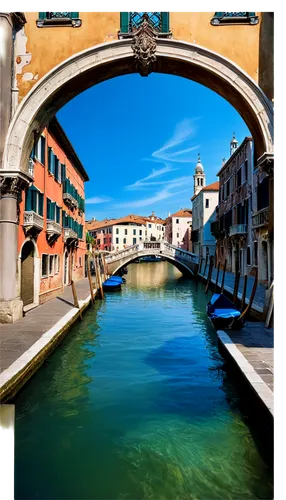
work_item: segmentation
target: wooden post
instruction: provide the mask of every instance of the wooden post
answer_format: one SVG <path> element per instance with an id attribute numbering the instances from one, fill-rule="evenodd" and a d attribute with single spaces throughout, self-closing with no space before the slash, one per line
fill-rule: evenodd
<path id="1" fill-rule="evenodd" d="M 246 308 L 242 313 L 238 319 L 238 320 L 240 319 L 246 315 L 250 309 L 254 299 L 257 286 L 258 280 L 258 270 L 256 267 L 256 273 L 253 287 L 252 292 L 250 297 L 249 302 Z"/>
<path id="2" fill-rule="evenodd" d="M 240 275 L 240 271 L 237 271 L 236 275 L 235 276 L 234 288 L 233 297 L 233 303 L 236 304 L 237 300 L 237 296 L 239 287 Z"/>
<path id="3" fill-rule="evenodd" d="M 266 328 L 269 328 L 272 314 L 273 313 L 274 305 L 274 281 L 272 281 L 272 283 L 270 287 L 272 292 L 271 295 L 269 303 L 269 306 L 266 318 L 265 325 Z"/>
<path id="4" fill-rule="evenodd" d="M 106 261 L 105 254 L 102 254 L 103 264 L 105 272 L 105 275 L 107 278 L 108 274 L 108 269 Z"/>
<path id="5" fill-rule="evenodd" d="M 107 278 L 104 265 L 103 254 L 100 254 L 100 257 L 99 257 L 101 261 L 102 266 L 103 270 L 104 280 L 105 282 Z M 101 267 L 100 268 L 101 270 Z"/>
<path id="6" fill-rule="evenodd" d="M 207 293 L 209 288 L 210 281 L 211 281 L 213 266 L 214 259 L 212 255 L 210 258 L 210 263 L 207 282 L 205 289 L 205 293 Z"/>
<path id="7" fill-rule="evenodd" d="M 245 307 L 245 303 L 247 287 L 247 278 L 248 280 L 247 274 L 245 274 L 244 279 L 244 283 L 242 296 L 241 305 L 241 311 L 243 311 Z"/>
<path id="8" fill-rule="evenodd" d="M 224 287 L 225 273 L 226 271 L 227 259 L 225 259 L 223 271 L 222 281 L 221 288 L 221 294 L 223 293 Z"/>
<path id="9" fill-rule="evenodd" d="M 103 291 L 101 278 L 100 267 L 98 257 L 96 257 L 95 260 L 96 275 L 97 277 L 98 286 L 101 299 L 105 298 L 104 297 L 104 293 Z"/>
<path id="10" fill-rule="evenodd" d="M 79 315 L 81 320 L 82 320 L 82 316 L 78 300 L 77 295 L 77 294 L 74 282 L 75 281 L 71 280 L 71 284 L 73 296 L 74 302 L 74 306 L 79 309 Z"/>
<path id="11" fill-rule="evenodd" d="M 209 256 L 207 253 L 205 265 L 204 269 L 203 276 L 205 276 L 206 269 L 208 261 L 208 256 Z"/>
<path id="12" fill-rule="evenodd" d="M 95 300 L 94 302 L 94 299 L 93 289 L 91 276 L 90 269 L 90 256 L 88 253 L 87 266 L 87 272 L 89 283 L 91 296 L 91 300 L 94 307 Z"/>
<path id="13" fill-rule="evenodd" d="M 201 273 L 201 270 L 203 259 L 202 257 L 198 258 L 200 259 L 199 269 L 199 273 Z"/>
<path id="14" fill-rule="evenodd" d="M 220 262 L 218 262 L 217 271 L 216 280 L 215 284 L 214 293 L 216 293 L 216 291 L 218 283 L 219 274 L 220 268 Z"/>

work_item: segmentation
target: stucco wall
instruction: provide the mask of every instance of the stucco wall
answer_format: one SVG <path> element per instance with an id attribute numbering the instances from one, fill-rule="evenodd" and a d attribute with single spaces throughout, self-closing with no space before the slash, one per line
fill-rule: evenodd
<path id="1" fill-rule="evenodd" d="M 79 15 L 82 20 L 82 26 L 78 28 L 66 27 L 52 27 L 38 28 L 36 24 L 38 17 L 38 12 L 25 12 L 27 22 L 22 30 L 17 34 L 17 38 L 22 43 L 16 43 L 15 61 L 20 101 L 38 80 L 55 66 L 74 54 L 88 48 L 101 43 L 117 40 L 120 27 L 120 12 L 104 13 L 95 13 L 80 12 Z M 261 67 L 264 54 L 268 57 L 268 52 L 259 51 L 260 24 L 252 26 L 246 25 L 212 26 L 210 22 L 214 12 L 192 13 L 178 13 L 170 12 L 170 28 L 175 39 L 197 44 L 219 53 L 237 64 L 258 82 L 259 56 Z M 263 85 L 268 86 L 267 76 L 263 68 L 264 74 L 262 81 Z M 257 14 L 261 17 L 261 12 Z"/>

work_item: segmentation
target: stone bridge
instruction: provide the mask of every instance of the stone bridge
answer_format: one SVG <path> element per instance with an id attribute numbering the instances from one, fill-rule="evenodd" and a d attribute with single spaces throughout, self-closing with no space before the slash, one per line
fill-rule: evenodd
<path id="1" fill-rule="evenodd" d="M 197 255 L 190 252 L 174 246 L 165 241 L 156 242 L 152 241 L 144 241 L 119 251 L 110 253 L 105 257 L 109 275 L 116 274 L 122 268 L 126 266 L 136 259 L 146 256 L 156 256 L 163 257 L 178 268 L 183 274 L 190 274 L 194 275 L 197 269 L 199 259 Z"/>

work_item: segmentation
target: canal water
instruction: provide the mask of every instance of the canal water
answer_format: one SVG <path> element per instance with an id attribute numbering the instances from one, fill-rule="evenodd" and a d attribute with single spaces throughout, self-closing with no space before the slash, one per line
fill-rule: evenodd
<path id="1" fill-rule="evenodd" d="M 247 423 L 248 418 L 240 412 L 240 399 L 225 370 L 224 361 L 217 349 L 216 335 L 205 316 L 206 297 L 202 284 L 182 277 L 178 270 L 166 262 L 131 264 L 128 269 L 127 282 L 122 291 L 107 295 L 104 302 L 97 301 L 96 310 L 91 309 L 85 314 L 83 322 L 75 325 L 63 342 L 16 398 L 15 499 L 89 499 L 152 499 L 225 500 L 268 499 L 273 497 L 271 471 L 262 459 Z"/>

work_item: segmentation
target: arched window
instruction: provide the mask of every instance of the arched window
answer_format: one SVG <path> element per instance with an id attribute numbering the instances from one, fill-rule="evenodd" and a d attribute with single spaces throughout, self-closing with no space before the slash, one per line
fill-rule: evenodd
<path id="1" fill-rule="evenodd" d="M 200 180 L 198 177 L 197 182 L 198 187 L 199 186 Z"/>
<path id="2" fill-rule="evenodd" d="M 201 178 L 201 186 L 203 186 L 203 178 Z"/>

